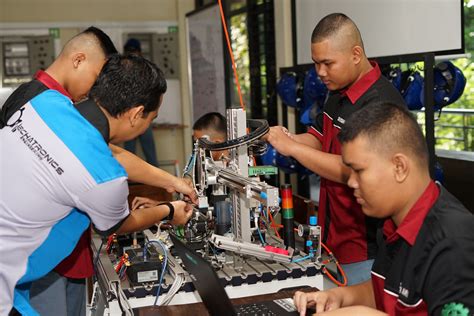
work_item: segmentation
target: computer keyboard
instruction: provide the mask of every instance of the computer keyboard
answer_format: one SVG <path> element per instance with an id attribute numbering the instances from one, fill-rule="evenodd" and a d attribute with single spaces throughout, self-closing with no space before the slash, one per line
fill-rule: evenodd
<path id="1" fill-rule="evenodd" d="M 260 316 L 270 316 L 277 315 L 272 311 L 264 304 L 254 303 L 255 304 L 251 304 L 239 305 L 235 306 L 236 310 L 236 314 L 239 316 L 247 316 L 251 315 Z"/>

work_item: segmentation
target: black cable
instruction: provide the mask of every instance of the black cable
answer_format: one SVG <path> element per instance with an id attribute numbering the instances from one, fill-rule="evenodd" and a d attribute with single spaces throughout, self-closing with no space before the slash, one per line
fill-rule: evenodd
<path id="1" fill-rule="evenodd" d="M 116 291 L 115 295 L 116 294 L 119 306 L 120 309 L 122 313 L 121 314 L 121 315 L 125 315 L 125 311 L 123 306 L 121 300 L 119 292 L 119 285 L 120 284 L 116 283 Z"/>
<path id="2" fill-rule="evenodd" d="M 207 241 L 207 242 L 213 253 L 217 264 L 219 264 L 218 257 L 217 258 L 217 253 L 210 240 Z"/>
<path id="3" fill-rule="evenodd" d="M 254 156 L 260 156 L 264 155 L 267 151 L 268 145 L 267 147 L 267 142 L 266 142 L 262 140 L 258 140 L 253 143 L 248 145 L 249 153 L 250 154 L 251 154 Z"/>
<path id="4" fill-rule="evenodd" d="M 199 146 L 205 149 L 212 151 L 217 151 L 229 149 L 234 148 L 253 141 L 261 137 L 266 134 L 269 130 L 269 126 L 267 120 L 258 120 L 250 119 L 246 121 L 249 128 L 255 128 L 255 130 L 243 136 L 220 143 L 214 143 L 204 138 L 199 138 Z"/>
<path id="5" fill-rule="evenodd" d="M 95 282 L 97 279 L 97 264 L 100 257 L 100 253 L 103 246 L 105 242 L 105 236 L 103 239 L 102 237 L 102 241 L 94 259 L 93 266 L 95 272 L 93 280 Z"/>

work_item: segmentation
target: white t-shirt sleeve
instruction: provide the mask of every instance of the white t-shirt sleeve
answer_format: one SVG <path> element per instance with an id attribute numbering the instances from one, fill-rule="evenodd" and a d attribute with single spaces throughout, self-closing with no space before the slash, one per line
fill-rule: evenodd
<path id="1" fill-rule="evenodd" d="M 126 177 L 120 177 L 113 180 L 99 184 L 92 189 L 85 192 L 78 196 L 77 197 L 77 208 L 86 213 L 90 217 L 92 222 L 97 230 L 102 233 L 107 234 L 113 233 L 130 213 L 127 198 L 129 193 L 127 179 Z"/>

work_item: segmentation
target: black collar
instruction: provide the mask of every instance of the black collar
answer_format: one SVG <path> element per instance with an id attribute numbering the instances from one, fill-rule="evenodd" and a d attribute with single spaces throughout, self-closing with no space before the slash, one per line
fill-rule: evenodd
<path id="1" fill-rule="evenodd" d="M 101 134 L 106 142 L 109 143 L 110 131 L 109 123 L 107 118 L 95 101 L 91 99 L 88 99 L 75 104 L 76 108 L 84 118 L 92 124 Z"/>

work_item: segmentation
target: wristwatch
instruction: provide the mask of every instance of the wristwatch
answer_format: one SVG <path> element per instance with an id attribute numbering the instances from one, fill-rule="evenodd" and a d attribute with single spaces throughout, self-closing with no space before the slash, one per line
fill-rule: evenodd
<path id="1" fill-rule="evenodd" d="M 157 205 L 164 205 L 168 206 L 169 210 L 169 214 L 162 220 L 165 220 L 172 221 L 174 216 L 174 212 L 175 210 L 173 204 L 169 202 L 164 202 Z"/>

